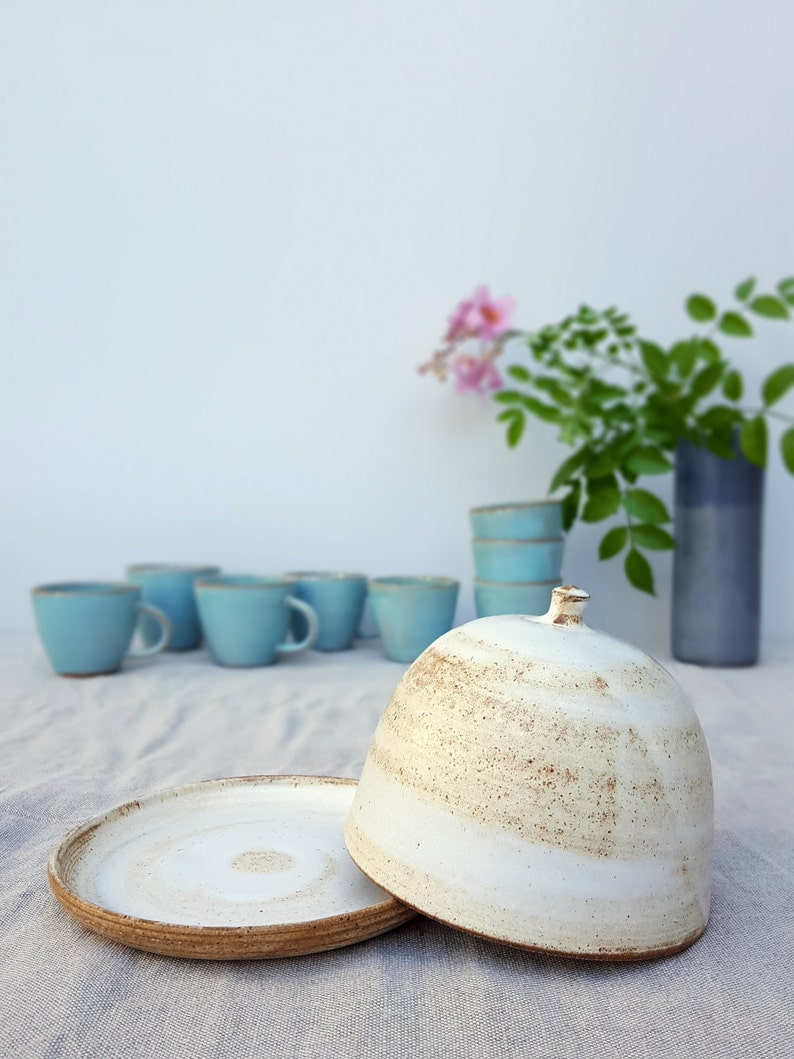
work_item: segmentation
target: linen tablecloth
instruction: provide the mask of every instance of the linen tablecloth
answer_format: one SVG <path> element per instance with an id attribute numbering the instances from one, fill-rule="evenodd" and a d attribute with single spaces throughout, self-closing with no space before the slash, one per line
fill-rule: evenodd
<path id="1" fill-rule="evenodd" d="M 203 651 L 127 662 L 121 674 L 76 681 L 54 676 L 33 636 L 0 639 L 0 873 L 0 1057 L 291 1057 L 473 1057 L 644 1056 L 779 1057 L 792 1055 L 792 906 L 794 870 L 792 839 L 792 732 L 794 728 L 794 652 L 788 644 L 765 644 L 762 664 L 749 670 L 703 669 L 660 658 L 692 696 L 709 743 L 714 773 L 716 810 L 712 916 L 706 934 L 692 948 L 668 959 L 631 964 L 589 963 L 523 952 L 458 932 L 422 917 L 371 941 L 319 955 L 270 961 L 216 963 L 173 959 L 134 951 L 86 931 L 63 911 L 49 890 L 45 873 L 49 851 L 67 829 L 84 819 L 144 793 L 209 778 L 262 773 L 359 776 L 375 725 L 405 667 L 385 660 L 375 640 L 334 656 L 308 652 L 260 670 L 226 670 L 213 666 Z"/>

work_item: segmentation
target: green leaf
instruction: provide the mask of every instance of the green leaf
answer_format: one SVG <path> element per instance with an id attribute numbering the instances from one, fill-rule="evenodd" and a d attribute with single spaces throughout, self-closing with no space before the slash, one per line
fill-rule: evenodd
<path id="1" fill-rule="evenodd" d="M 600 479 L 607 475 L 611 475 L 620 465 L 621 461 L 621 452 L 615 446 L 611 446 L 595 454 L 593 459 L 586 471 L 587 478 Z"/>
<path id="2" fill-rule="evenodd" d="M 560 412 L 557 408 L 543 403 L 535 398 L 528 396 L 519 395 L 520 402 L 526 409 L 538 418 L 544 421 L 559 424 L 561 420 L 562 416 Z"/>
<path id="3" fill-rule="evenodd" d="M 740 314 L 732 311 L 727 311 L 720 317 L 719 326 L 720 331 L 728 335 L 735 337 L 751 337 L 753 333 L 751 326 Z"/>
<path id="4" fill-rule="evenodd" d="M 523 434 L 525 427 L 525 416 L 523 411 L 518 408 L 511 408 L 503 411 L 497 417 L 497 421 L 507 423 L 506 439 L 509 448 L 513 448 L 517 445 Z"/>
<path id="5" fill-rule="evenodd" d="M 625 397 L 628 391 L 623 387 L 606 383 L 594 376 L 590 378 L 588 388 L 589 394 L 601 403 Z"/>
<path id="6" fill-rule="evenodd" d="M 791 428 L 783 433 L 780 443 L 782 458 L 785 466 L 790 473 L 794 475 L 794 428 Z"/>
<path id="7" fill-rule="evenodd" d="M 740 433 L 740 446 L 748 460 L 762 467 L 766 466 L 768 441 L 766 420 L 763 416 L 758 415 L 743 424 Z"/>
<path id="8" fill-rule="evenodd" d="M 548 376 L 536 376 L 534 380 L 535 387 L 549 394 L 556 403 L 565 406 L 570 406 L 574 400 L 573 396 L 570 392 L 558 379 Z"/>
<path id="9" fill-rule="evenodd" d="M 738 410 L 726 405 L 714 405 L 709 408 L 699 417 L 698 422 L 699 427 L 706 432 L 717 431 L 725 431 L 730 432 L 733 426 L 741 415 Z"/>
<path id="10" fill-rule="evenodd" d="M 532 380 L 532 376 L 528 369 L 521 365 L 512 365 L 507 370 L 507 375 L 519 382 L 528 383 Z"/>
<path id="11" fill-rule="evenodd" d="M 588 348 L 592 348 L 596 346 L 608 336 L 608 331 L 604 329 L 598 329 L 594 330 L 583 330 L 581 333 L 581 339 Z M 627 333 L 635 333 L 633 328 L 617 332 L 622 334 Z"/>
<path id="12" fill-rule="evenodd" d="M 630 548 L 625 560 L 625 573 L 632 586 L 642 591 L 655 595 L 652 569 L 646 558 L 635 548 Z"/>
<path id="13" fill-rule="evenodd" d="M 722 388 L 722 392 L 727 399 L 734 401 L 740 400 L 743 394 L 744 385 L 742 375 L 735 369 L 728 372 L 723 381 Z"/>
<path id="14" fill-rule="evenodd" d="M 707 364 L 711 364 L 719 362 L 723 359 L 720 349 L 712 339 L 705 337 L 701 337 L 696 340 L 698 352 L 698 356 Z"/>
<path id="15" fill-rule="evenodd" d="M 599 559 L 606 560 L 613 557 L 623 550 L 628 539 L 628 527 L 624 526 L 617 526 L 607 532 L 600 542 L 599 549 Z"/>
<path id="16" fill-rule="evenodd" d="M 525 416 L 520 412 L 516 411 L 507 427 L 506 436 L 508 447 L 513 448 L 517 446 L 523 435 L 526 424 Z"/>
<path id="17" fill-rule="evenodd" d="M 646 369 L 654 378 L 659 377 L 663 378 L 667 376 L 669 369 L 669 365 L 668 356 L 661 347 L 654 343 L 642 339 L 638 342 L 641 358 Z"/>
<path id="18" fill-rule="evenodd" d="M 623 498 L 624 508 L 634 517 L 644 522 L 657 524 L 671 521 L 671 517 L 665 505 L 658 497 L 646 490 L 637 488 L 628 491 Z"/>
<path id="19" fill-rule="evenodd" d="M 794 305 L 794 276 L 788 277 L 780 281 L 777 286 L 777 289 L 782 298 L 790 305 Z"/>
<path id="20" fill-rule="evenodd" d="M 735 458 L 736 454 L 732 444 L 732 432 L 725 434 L 721 434 L 715 433 L 707 435 L 705 439 L 706 446 L 708 450 L 718 457 L 724 460 L 731 460 Z"/>
<path id="21" fill-rule="evenodd" d="M 509 423 L 507 427 L 507 445 L 514 450 L 521 440 L 526 426 L 526 420 L 523 415 L 518 416 Z"/>
<path id="22" fill-rule="evenodd" d="M 739 284 L 738 284 L 734 292 L 736 299 L 742 302 L 748 301 L 754 290 L 756 285 L 756 280 L 754 277 L 750 277 Z"/>
<path id="23" fill-rule="evenodd" d="M 588 497 L 582 512 L 582 520 L 586 522 L 595 522 L 600 521 L 612 515 L 620 508 L 621 494 L 614 475 L 607 475 L 596 479 L 589 479 L 587 487 Z"/>
<path id="24" fill-rule="evenodd" d="M 546 345 L 543 339 L 538 335 L 533 335 L 530 339 L 528 344 L 533 357 L 536 361 L 540 361 L 543 359 L 546 349 Z"/>
<path id="25" fill-rule="evenodd" d="M 578 515 L 581 495 L 581 483 L 578 481 L 574 481 L 570 490 L 565 496 L 561 502 L 562 512 L 562 520 L 563 530 L 568 531 L 575 521 Z"/>
<path id="26" fill-rule="evenodd" d="M 669 550 L 676 548 L 676 542 L 672 535 L 666 530 L 657 525 L 648 524 L 632 525 L 631 532 L 632 542 L 641 547 L 657 550 Z"/>
<path id="27" fill-rule="evenodd" d="M 764 383 L 762 391 L 763 401 L 766 406 L 772 405 L 782 398 L 794 385 L 794 364 L 788 364 L 780 367 L 770 374 Z"/>
<path id="28" fill-rule="evenodd" d="M 695 375 L 690 386 L 690 394 L 697 397 L 705 396 L 715 388 L 721 379 L 725 366 L 721 363 L 717 363 L 708 365 Z"/>
<path id="29" fill-rule="evenodd" d="M 552 493 L 569 481 L 572 476 L 582 465 L 585 461 L 588 455 L 588 449 L 584 447 L 579 450 L 567 458 L 557 469 L 553 477 L 549 487 L 549 492 Z"/>
<path id="30" fill-rule="evenodd" d="M 679 374 L 682 378 L 688 377 L 694 368 L 699 352 L 699 343 L 695 340 L 677 342 L 672 348 L 670 354 L 671 359 L 678 368 Z"/>
<path id="31" fill-rule="evenodd" d="M 521 403 L 524 396 L 517 391 L 511 390 L 502 390 L 494 394 L 493 398 L 497 403 L 504 404 L 516 404 Z"/>
<path id="32" fill-rule="evenodd" d="M 687 299 L 686 306 L 686 311 L 693 320 L 700 323 L 704 322 L 708 322 L 715 319 L 717 315 L 717 308 L 713 301 L 704 295 L 698 294 L 693 294 Z"/>
<path id="33" fill-rule="evenodd" d="M 759 315 L 769 318 L 780 319 L 787 319 L 789 316 L 789 310 L 785 302 L 772 295 L 759 295 L 750 302 L 749 307 L 752 311 Z"/>
<path id="34" fill-rule="evenodd" d="M 634 449 L 625 460 L 625 466 L 636 475 L 649 474 L 660 474 L 669 472 L 673 465 L 659 448 L 655 446 L 646 445 Z"/>

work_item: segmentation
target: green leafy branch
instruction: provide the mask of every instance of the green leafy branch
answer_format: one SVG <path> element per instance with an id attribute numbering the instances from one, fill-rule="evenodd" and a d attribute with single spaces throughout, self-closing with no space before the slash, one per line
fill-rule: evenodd
<path id="1" fill-rule="evenodd" d="M 567 530 L 578 520 L 594 524 L 622 514 L 624 523 L 610 528 L 600 542 L 599 557 L 605 560 L 624 553 L 624 568 L 629 581 L 635 588 L 654 594 L 654 573 L 645 552 L 674 549 L 676 539 L 664 526 L 673 520 L 665 504 L 654 492 L 637 484 L 640 478 L 670 473 L 677 444 L 685 438 L 728 460 L 735 457 L 735 437 L 746 458 L 763 467 L 768 461 L 768 417 L 775 417 L 789 424 L 781 438 L 781 454 L 785 467 L 794 475 L 794 418 L 775 407 L 794 385 L 794 362 L 777 368 L 763 382 L 758 406 L 743 406 L 745 387 L 742 374 L 727 360 L 718 341 L 725 337 L 743 339 L 753 337 L 752 314 L 772 320 L 789 320 L 794 306 L 794 276 L 780 281 L 774 293 L 757 293 L 754 277 L 737 284 L 732 307 L 720 310 L 710 297 L 695 293 L 686 300 L 686 313 L 701 330 L 667 348 L 641 337 L 631 318 L 614 306 L 601 311 L 583 304 L 577 312 L 526 336 L 531 363 L 512 365 L 507 372 L 515 386 L 497 391 L 493 398 L 502 408 L 497 418 L 505 425 L 508 446 L 515 447 L 523 438 L 528 415 L 557 426 L 560 439 L 574 450 L 557 469 L 550 484 L 550 493 L 563 488 L 563 523 Z"/>

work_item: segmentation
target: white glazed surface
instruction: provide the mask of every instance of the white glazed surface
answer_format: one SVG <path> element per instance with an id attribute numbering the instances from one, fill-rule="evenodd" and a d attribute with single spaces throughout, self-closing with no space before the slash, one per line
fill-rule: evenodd
<path id="1" fill-rule="evenodd" d="M 164 792 L 122 807 L 65 835 L 61 848 L 72 846 L 78 851 L 64 873 L 64 884 L 81 899 L 110 911 L 155 922 L 210 927 L 238 927 L 305 922 L 357 911 L 388 901 L 388 896 L 360 873 L 345 851 L 341 830 L 355 790 L 351 782 L 301 777 L 268 777 L 255 782 L 238 779 L 212 781 Z M 84 844 L 73 841 L 80 830 L 88 833 Z"/>
<path id="2" fill-rule="evenodd" d="M 699 937 L 708 919 L 713 816 L 710 762 L 701 727 L 687 698 L 668 672 L 639 650 L 586 628 L 579 617 L 584 600 L 565 599 L 558 588 L 549 614 L 541 618 L 502 616 L 475 620 L 441 637 L 405 674 L 377 728 L 346 827 L 348 850 L 362 869 L 388 891 L 426 914 L 484 935 L 522 945 L 574 955 L 626 959 L 675 951 Z"/>

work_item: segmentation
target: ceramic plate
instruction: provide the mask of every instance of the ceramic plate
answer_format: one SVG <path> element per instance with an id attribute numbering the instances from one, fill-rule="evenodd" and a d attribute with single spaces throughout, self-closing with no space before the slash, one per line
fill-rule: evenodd
<path id="1" fill-rule="evenodd" d="M 377 936 L 416 914 L 369 881 L 352 862 L 343 843 L 343 826 L 357 785 L 351 780 L 323 777 L 267 776 L 213 780 L 162 792 L 126 804 L 68 831 L 49 859 L 49 880 L 56 897 L 71 915 L 96 933 L 139 949 L 172 956 L 209 959 L 238 959 L 293 956 L 335 948 Z"/>

